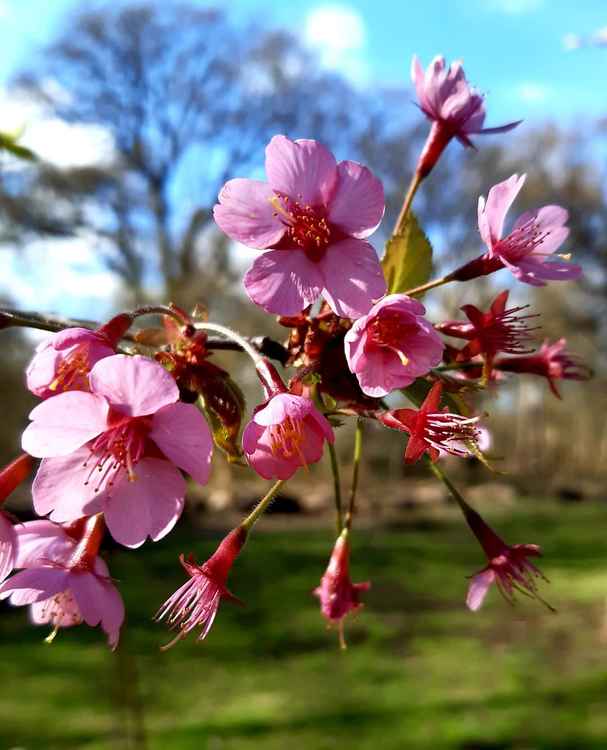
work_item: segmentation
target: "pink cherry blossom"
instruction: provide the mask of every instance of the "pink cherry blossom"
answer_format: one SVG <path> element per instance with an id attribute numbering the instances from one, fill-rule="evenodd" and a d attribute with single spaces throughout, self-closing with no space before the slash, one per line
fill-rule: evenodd
<path id="1" fill-rule="evenodd" d="M 562 338 L 551 344 L 547 339 L 536 353 L 525 356 L 500 358 L 495 361 L 495 368 L 501 371 L 538 375 L 547 378 L 551 390 L 557 398 L 562 398 L 554 381 L 562 379 L 583 381 L 592 378 L 592 370 L 582 362 L 579 356 L 568 351 L 566 339 Z"/>
<path id="2" fill-rule="evenodd" d="M 370 582 L 365 582 L 353 584 L 350 578 L 349 569 L 350 548 L 347 534 L 345 530 L 338 538 L 334 546 L 329 563 L 319 585 L 313 592 L 320 600 L 322 614 L 331 625 L 337 625 L 339 629 L 341 646 L 345 649 L 345 643 L 343 635 L 343 620 L 349 613 L 357 611 L 363 606 L 360 600 L 360 593 L 368 590 L 371 586 Z"/>
<path id="3" fill-rule="evenodd" d="M 565 281 L 578 278 L 582 271 L 580 266 L 564 261 L 557 261 L 549 259 L 568 237 L 569 230 L 565 225 L 569 213 L 560 206 L 550 205 L 524 213 L 516 220 L 510 233 L 504 236 L 504 225 L 506 214 L 525 182 L 526 175 L 515 175 L 491 188 L 486 201 L 483 196 L 479 197 L 478 210 L 478 221 L 480 234 L 488 249 L 485 254 L 461 267 L 449 277 L 454 280 L 464 281 L 494 272 L 507 267 L 518 280 L 534 286 L 545 286 L 548 281 Z"/>
<path id="4" fill-rule="evenodd" d="M 34 624 L 50 624 L 54 628 L 51 639 L 59 628 L 74 626 L 84 622 L 93 628 L 99 623 L 108 636 L 108 643 L 112 649 L 116 648 L 124 615 L 124 607 L 120 594 L 112 582 L 105 562 L 95 554 L 88 556 L 80 554 L 79 537 L 70 535 L 66 529 L 49 521 L 36 521 L 18 526 L 19 549 L 16 567 L 25 569 L 6 580 L 0 588 L 0 599 L 8 598 L 13 606 L 31 605 L 31 618 Z M 81 534 L 83 527 L 81 523 L 79 527 Z"/>
<path id="5" fill-rule="evenodd" d="M 13 571 L 17 552 L 17 537 L 13 524 L 4 512 L 0 510 L 0 583 Z"/>
<path id="6" fill-rule="evenodd" d="M 441 361 L 444 345 L 430 323 L 424 318 L 425 308 L 421 303 L 403 294 L 393 294 L 385 297 L 373 306 L 367 315 L 359 318 L 345 336 L 345 353 L 351 372 L 356 375 L 362 390 L 366 395 L 379 398 L 396 389 L 408 386 L 418 377 L 424 375 Z"/>
<path id="7" fill-rule="evenodd" d="M 255 413 L 243 432 L 242 444 L 249 464 L 259 475 L 266 479 L 288 479 L 302 466 L 306 466 L 319 461 L 323 454 L 325 440 L 333 444 L 334 438 L 333 431 L 328 421 L 316 408 L 310 399 L 288 393 L 277 393 Z"/>
<path id="8" fill-rule="evenodd" d="M 171 647 L 196 627 L 202 627 L 197 640 L 203 640 L 211 628 L 217 613 L 221 599 L 225 598 L 240 603 L 226 587 L 227 578 L 234 562 L 246 542 L 247 532 L 244 527 L 238 527 L 230 532 L 222 541 L 213 555 L 201 566 L 194 563 L 191 558 L 187 562 L 181 554 L 180 561 L 190 578 L 162 605 L 155 618 L 158 622 L 166 617 L 170 627 L 179 631 L 175 639 L 165 646 L 163 650 Z"/>
<path id="9" fill-rule="evenodd" d="M 31 423 L 24 432 L 22 442 L 24 450 L 43 459 L 33 485 L 34 508 L 39 515 L 51 514 L 52 521 L 67 522 L 103 511 L 109 531 L 118 542 L 130 547 L 138 547 L 149 537 L 156 541 L 170 532 L 183 510 L 186 484 L 177 466 L 202 485 L 208 480 L 212 450 L 212 437 L 206 422 L 195 406 L 179 402 L 178 388 L 172 376 L 158 364 L 142 356 L 115 355 L 99 360 L 90 373 L 90 392 L 66 392 L 42 402 L 30 414 Z"/>
<path id="10" fill-rule="evenodd" d="M 319 142 L 312 140 L 291 140 L 282 134 L 273 137 L 266 149 L 266 170 L 268 182 L 240 178 L 231 180 L 222 188 L 214 213 L 216 223 L 232 239 L 257 249 L 266 250 L 253 264 L 245 276 L 244 284 L 250 298 L 268 312 L 283 315 L 294 315 L 323 296 L 337 315 L 354 318 L 366 313 L 387 289 L 376 252 L 366 240 L 378 227 L 384 212 L 384 196 L 382 184 L 366 167 L 350 160 L 337 163 L 333 155 Z"/>
<path id="11" fill-rule="evenodd" d="M 434 463 L 444 453 L 462 457 L 469 457 L 470 449 L 466 447 L 466 443 L 477 443 L 477 427 L 478 417 L 469 418 L 458 414 L 449 413 L 446 406 L 441 412 L 440 405 L 443 385 L 438 381 L 433 385 L 419 409 L 399 409 L 379 414 L 379 420 L 388 427 L 409 433 L 409 437 L 404 456 L 405 463 L 416 463 L 426 452 Z"/>
<path id="12" fill-rule="evenodd" d="M 96 331 L 83 328 L 69 328 L 52 335 L 39 344 L 35 354 L 26 370 L 26 383 L 29 390 L 41 398 L 46 398 L 68 390 L 89 390 L 88 375 L 93 366 L 101 359 L 115 354 L 116 346 L 132 321 L 128 314 L 120 314 Z"/>
<path id="13" fill-rule="evenodd" d="M 484 128 L 485 112 L 484 97 L 467 82 L 460 60 L 447 67 L 443 56 L 435 56 L 425 72 L 418 57 L 414 56 L 412 60 L 411 75 L 415 88 L 419 106 L 426 116 L 433 124 L 417 168 L 418 174 L 424 178 L 430 171 L 451 139 L 455 138 L 465 147 L 474 147 L 469 136 L 506 132 L 516 127 L 521 121 L 512 122 L 505 125 L 491 128 Z"/>
<path id="14" fill-rule="evenodd" d="M 17 552 L 17 536 L 14 525 L 7 514 L 0 510 L 0 583 L 11 573 L 15 564 Z M 28 478 L 33 468 L 33 460 L 28 454 L 22 454 L 0 471 L 0 506 L 17 487 Z"/>
<path id="15" fill-rule="evenodd" d="M 509 546 L 490 528 L 478 513 L 465 503 L 459 503 L 468 524 L 480 543 L 488 559 L 488 565 L 473 576 L 469 588 L 466 601 L 467 607 L 473 611 L 479 610 L 492 583 L 496 583 L 500 592 L 509 603 L 514 603 L 514 593 L 517 591 L 535 598 L 550 608 L 539 595 L 534 578 L 546 580 L 540 570 L 527 558 L 541 556 L 541 550 L 537 545 L 529 544 Z"/>

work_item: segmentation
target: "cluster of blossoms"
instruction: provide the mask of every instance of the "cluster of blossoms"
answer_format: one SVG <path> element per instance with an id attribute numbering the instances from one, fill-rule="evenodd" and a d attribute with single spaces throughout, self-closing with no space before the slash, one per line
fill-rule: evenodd
<path id="1" fill-rule="evenodd" d="M 21 524 L 0 510 L 0 595 L 14 605 L 30 605 L 32 622 L 58 629 L 79 624 L 100 625 L 114 649 L 124 617 L 123 601 L 100 552 L 106 533 L 124 547 L 135 548 L 168 535 L 183 512 L 187 486 L 184 474 L 201 486 L 208 481 L 214 444 L 274 485 L 252 513 L 221 542 L 213 555 L 202 565 L 180 556 L 187 580 L 159 609 L 157 616 L 177 632 L 170 646 L 197 628 L 202 640 L 213 624 L 221 599 L 235 599 L 226 586 L 229 574 L 253 527 L 285 481 L 333 449 L 335 416 L 366 419 L 407 434 L 403 460 L 409 465 L 424 458 L 451 490 L 489 562 L 471 581 L 467 604 L 476 611 L 493 581 L 508 600 L 521 590 L 539 599 L 535 578 L 542 575 L 528 559 L 541 554 L 537 545 L 507 545 L 462 498 L 438 465 L 444 456 L 482 457 L 480 416 L 459 397 L 474 382 L 477 391 L 507 372 L 544 376 L 557 396 L 555 380 L 588 378 L 589 372 L 561 341 L 536 347 L 532 318 L 521 306 L 508 307 L 509 291 L 500 292 L 486 312 L 469 303 L 461 308 L 467 320 L 429 321 L 420 294 L 448 282 L 464 282 L 508 268 L 516 280 L 536 286 L 579 277 L 580 267 L 553 257 L 567 237 L 567 211 L 555 205 L 522 214 L 505 235 L 504 218 L 526 179 L 515 175 L 492 187 L 478 205 L 478 227 L 487 251 L 442 278 L 412 289 L 388 288 L 379 258 L 369 240 L 385 214 L 382 182 L 366 167 L 352 161 L 338 162 L 321 143 L 276 135 L 266 148 L 267 181 L 233 178 L 222 189 L 213 213 L 217 224 L 231 239 L 262 251 L 243 280 L 248 297 L 290 330 L 282 363 L 296 368 L 287 384 L 261 349 L 228 328 L 192 317 L 176 307 L 152 307 L 118 315 L 97 330 L 67 328 L 40 344 L 26 372 L 27 388 L 40 399 L 21 438 L 23 454 L 0 473 L 0 503 L 33 472 L 33 458 L 41 459 L 32 486 L 33 508 L 41 519 Z M 484 129 L 484 97 L 468 85 L 460 63 L 448 67 L 437 57 L 425 72 L 415 57 L 412 73 L 420 108 L 433 123 L 393 235 L 401 236 L 415 192 L 452 138 L 471 147 L 470 135 L 510 130 L 519 123 Z M 315 592 L 327 622 L 338 627 L 343 642 L 343 619 L 361 607 L 360 596 L 371 584 L 351 582 L 349 570 L 355 488 L 346 514 L 337 503 L 338 535 L 326 570 Z M 221 333 L 252 358 L 264 393 L 239 439 L 244 403 L 228 372 L 209 361 L 213 347 L 209 332 Z M 128 331 L 138 316 L 150 313 L 163 315 L 163 327 L 152 337 Z M 396 391 L 414 403 L 408 408 L 389 408 Z M 443 338 L 465 340 L 460 349 Z"/>

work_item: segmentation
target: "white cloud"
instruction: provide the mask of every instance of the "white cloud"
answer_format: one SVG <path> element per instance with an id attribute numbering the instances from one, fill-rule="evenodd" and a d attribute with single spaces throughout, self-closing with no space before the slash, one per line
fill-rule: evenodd
<path id="1" fill-rule="evenodd" d="M 485 7 L 492 11 L 503 13 L 509 15 L 520 15 L 535 12 L 543 7 L 545 0 L 485 0 Z"/>
<path id="2" fill-rule="evenodd" d="M 519 85 L 517 89 L 518 96 L 527 103 L 537 103 L 544 102 L 551 96 L 551 91 L 548 86 L 535 82 L 528 81 Z"/>
<path id="3" fill-rule="evenodd" d="M 583 39 L 580 35 L 572 33 L 567 33 L 563 38 L 563 48 L 568 51 L 577 49 L 581 47 L 583 43 Z"/>
<path id="4" fill-rule="evenodd" d="M 111 313 L 113 299 L 119 291 L 119 282 L 114 275 L 105 269 L 92 243 L 83 237 L 61 240 L 41 240 L 30 243 L 24 250 L 17 253 L 6 250 L 0 250 L 0 275 L 2 291 L 10 296 L 19 307 L 44 312 L 52 312 L 69 317 L 91 317 L 98 320 Z"/>
<path id="5" fill-rule="evenodd" d="M 322 64 L 329 68 L 338 70 L 356 83 L 365 83 L 368 78 L 368 65 L 365 53 L 366 34 L 364 21 L 360 14 L 348 5 L 319 5 L 310 11 L 306 17 L 304 35 L 305 41 L 319 53 Z"/>
<path id="6" fill-rule="evenodd" d="M 70 124 L 53 116 L 42 106 L 22 94 L 0 90 L 0 129 L 7 132 L 24 131 L 18 142 L 33 150 L 37 155 L 59 167 L 79 167 L 111 160 L 113 153 L 113 139 L 105 129 L 99 126 Z M 46 84 L 48 89 L 57 90 L 57 84 L 50 80 Z"/>

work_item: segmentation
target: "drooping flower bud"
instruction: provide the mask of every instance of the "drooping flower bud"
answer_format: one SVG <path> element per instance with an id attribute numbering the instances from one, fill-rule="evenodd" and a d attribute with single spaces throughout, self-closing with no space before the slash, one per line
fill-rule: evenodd
<path id="1" fill-rule="evenodd" d="M 168 649 L 197 627 L 202 628 L 196 640 L 204 640 L 213 623 L 222 598 L 241 603 L 226 587 L 227 579 L 233 564 L 246 542 L 247 532 L 245 528 L 240 526 L 230 532 L 222 541 L 213 555 L 203 565 L 197 565 L 191 557 L 187 561 L 181 554 L 180 561 L 190 579 L 178 589 L 162 606 L 154 618 L 158 621 L 165 619 L 171 628 L 178 630 L 176 637 L 162 649 Z"/>
<path id="2" fill-rule="evenodd" d="M 330 625 L 338 626 L 341 647 L 346 648 L 344 636 L 343 625 L 344 618 L 349 614 L 358 611 L 363 605 L 360 601 L 360 593 L 368 590 L 371 586 L 370 582 L 352 583 L 349 572 L 350 547 L 348 537 L 348 531 L 344 530 L 340 535 L 335 543 L 328 565 L 319 585 L 312 593 L 320 599 L 321 611 Z"/>

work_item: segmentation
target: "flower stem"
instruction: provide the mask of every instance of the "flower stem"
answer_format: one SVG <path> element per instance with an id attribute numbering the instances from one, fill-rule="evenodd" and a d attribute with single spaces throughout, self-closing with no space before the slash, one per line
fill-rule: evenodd
<path id="1" fill-rule="evenodd" d="M 214 331 L 237 343 L 242 349 L 253 361 L 256 366 L 262 362 L 263 357 L 245 338 L 236 332 L 229 328 L 219 324 L 206 322 L 196 323 L 196 327 L 197 329 Z"/>
<path id="2" fill-rule="evenodd" d="M 241 525 L 247 532 L 251 529 L 268 507 L 277 494 L 284 483 L 284 480 L 279 480 L 273 485 L 267 493 L 260 501 L 254 509 L 243 521 Z"/>
<path id="3" fill-rule="evenodd" d="M 398 235 L 404 230 L 406 219 L 414 197 L 424 177 L 416 170 L 412 178 L 410 183 L 402 205 L 393 231 L 393 235 Z"/>
<path id="4" fill-rule="evenodd" d="M 334 495 L 336 511 L 336 522 L 337 534 L 339 535 L 343 528 L 343 512 L 342 505 L 341 488 L 338 462 L 335 447 L 333 443 L 328 443 L 329 453 L 334 486 Z"/>
<path id="5" fill-rule="evenodd" d="M 362 455 L 363 433 L 364 424 L 363 420 L 359 417 L 356 424 L 356 428 L 354 442 L 352 483 L 351 488 L 348 509 L 345 519 L 344 528 L 350 530 L 353 519 L 355 507 L 355 502 L 358 485 L 360 464 Z"/>
<path id="6" fill-rule="evenodd" d="M 139 308 L 132 312 L 131 315 L 133 319 L 140 316 L 152 314 L 168 316 L 171 317 L 181 325 L 190 325 L 192 320 L 173 305 L 147 305 Z"/>
<path id="7" fill-rule="evenodd" d="M 431 289 L 436 288 L 443 285 L 448 283 L 453 280 L 451 273 L 447 275 L 408 290 L 403 293 L 409 296 L 414 296 L 425 292 Z"/>
<path id="8" fill-rule="evenodd" d="M 430 469 L 441 482 L 446 486 L 454 500 L 455 500 L 466 518 L 468 518 L 470 513 L 474 513 L 474 512 L 442 469 L 438 464 L 427 459 Z"/>

